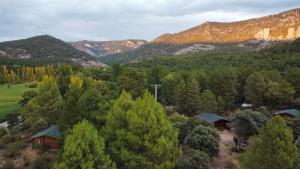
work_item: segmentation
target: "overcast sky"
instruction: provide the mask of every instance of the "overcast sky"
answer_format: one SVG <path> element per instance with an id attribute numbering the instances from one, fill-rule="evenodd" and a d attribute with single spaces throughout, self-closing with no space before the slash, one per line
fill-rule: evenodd
<path id="1" fill-rule="evenodd" d="M 45 34 L 51 35 L 66 41 L 89 40 L 110 40 L 133 39 L 140 39 L 151 40 L 163 33 L 174 33 L 200 24 L 206 21 L 218 21 L 225 22 L 234 21 L 278 13 L 287 10 L 300 7 L 300 0 L 0 0 L 0 41 L 12 40 Z"/>

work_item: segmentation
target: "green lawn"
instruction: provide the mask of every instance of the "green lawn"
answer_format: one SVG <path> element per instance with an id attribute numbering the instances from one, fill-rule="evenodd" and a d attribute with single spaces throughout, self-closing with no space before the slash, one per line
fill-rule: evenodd
<path id="1" fill-rule="evenodd" d="M 22 84 L 11 84 L 9 88 L 7 84 L 0 85 L 0 122 L 4 120 L 7 114 L 19 111 L 20 107 L 18 104 L 22 97 L 22 94 L 26 91 L 30 90 L 34 90 L 36 89 L 28 88 L 25 83 L 20 83 Z"/>

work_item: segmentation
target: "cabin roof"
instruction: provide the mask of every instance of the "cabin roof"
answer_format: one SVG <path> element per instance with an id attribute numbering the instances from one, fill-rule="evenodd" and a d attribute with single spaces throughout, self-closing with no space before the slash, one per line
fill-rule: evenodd
<path id="1" fill-rule="evenodd" d="M 276 112 L 275 115 L 286 114 L 288 114 L 295 117 L 300 117 L 300 110 L 296 109 L 284 109 L 286 110 L 281 110 Z"/>
<path id="2" fill-rule="evenodd" d="M 62 137 L 62 135 L 58 128 L 58 125 L 53 125 L 55 126 L 52 126 L 46 129 L 36 133 L 33 137 L 32 135 L 32 139 L 35 138 L 43 136 L 49 136 L 54 138 L 58 138 L 58 139 Z"/>
<path id="3" fill-rule="evenodd" d="M 224 120 L 230 122 L 227 118 L 214 114 L 205 112 L 199 114 L 195 117 L 197 117 L 205 121 L 212 123 L 216 122 L 220 120 Z"/>

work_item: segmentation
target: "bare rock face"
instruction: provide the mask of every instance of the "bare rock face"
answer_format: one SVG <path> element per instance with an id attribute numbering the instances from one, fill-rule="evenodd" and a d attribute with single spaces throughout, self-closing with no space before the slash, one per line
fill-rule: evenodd
<path id="1" fill-rule="evenodd" d="M 207 44 L 194 44 L 190 46 L 179 50 L 174 52 L 173 55 L 179 55 L 184 54 L 197 52 L 204 51 L 208 51 L 216 49 L 216 46 Z"/>
<path id="2" fill-rule="evenodd" d="M 279 41 L 288 40 L 293 40 L 300 37 L 300 9 L 296 9 L 288 11 L 279 14 L 258 18 L 236 22 L 225 23 L 217 22 L 207 22 L 203 24 L 187 30 L 178 33 L 172 34 L 165 34 L 157 38 L 152 42 L 156 43 L 179 44 L 208 43 L 224 43 L 241 42 L 251 40 Z"/>
<path id="3" fill-rule="evenodd" d="M 100 57 L 102 56 L 115 54 L 132 50 L 136 49 L 147 43 L 146 41 L 142 40 L 134 40 L 114 41 L 88 41 L 84 40 L 86 41 L 71 42 L 70 44 L 74 47 L 79 50 L 87 53 L 93 56 Z"/>

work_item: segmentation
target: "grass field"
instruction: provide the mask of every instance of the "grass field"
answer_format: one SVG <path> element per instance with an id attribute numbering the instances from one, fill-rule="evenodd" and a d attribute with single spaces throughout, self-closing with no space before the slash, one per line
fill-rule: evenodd
<path id="1" fill-rule="evenodd" d="M 25 91 L 34 90 L 36 89 L 29 88 L 25 83 L 20 83 L 22 84 L 11 84 L 9 88 L 7 84 L 0 85 L 0 122 L 4 120 L 5 120 L 6 115 L 10 113 L 17 112 L 20 108 L 20 106 L 18 104 L 22 97 L 22 95 Z"/>

